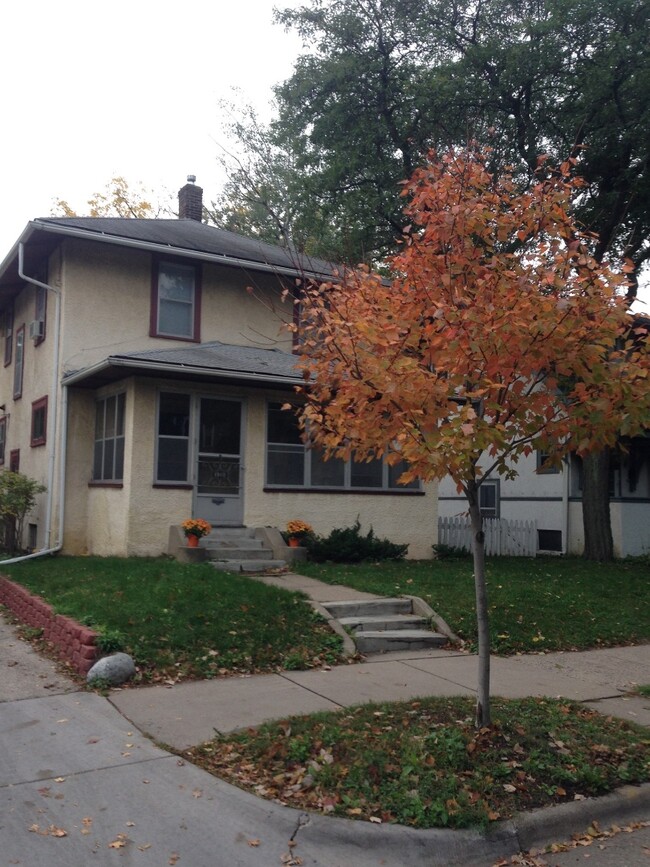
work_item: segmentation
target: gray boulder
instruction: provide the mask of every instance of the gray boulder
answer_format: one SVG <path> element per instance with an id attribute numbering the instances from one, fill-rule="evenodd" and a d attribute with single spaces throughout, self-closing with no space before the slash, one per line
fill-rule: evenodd
<path id="1" fill-rule="evenodd" d="M 101 679 L 102 681 L 106 681 L 113 685 L 118 685 L 128 680 L 134 676 L 136 672 L 135 665 L 132 657 L 125 653 L 120 652 L 104 657 L 95 663 L 87 673 L 87 682 L 90 683 L 95 680 Z"/>

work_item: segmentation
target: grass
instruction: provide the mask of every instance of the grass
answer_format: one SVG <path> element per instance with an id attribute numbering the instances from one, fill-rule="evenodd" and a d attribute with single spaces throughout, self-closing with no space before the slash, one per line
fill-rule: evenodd
<path id="1" fill-rule="evenodd" d="M 294 718 L 240 733 L 221 736 L 184 754 L 206 770 L 261 795 L 303 809 L 378 822 L 396 822 L 420 828 L 484 826 L 522 810 L 602 794 L 626 783 L 640 783 L 650 779 L 650 740 L 646 730 L 623 721 L 606 718 L 581 705 L 548 699 L 492 700 L 494 727 L 477 732 L 473 725 L 473 700 L 461 698 L 436 698 L 400 703 L 365 705 L 337 712 Z"/>
<path id="2" fill-rule="evenodd" d="M 650 641 L 650 596 L 647 590 L 650 578 L 650 560 L 646 558 L 601 564 L 574 558 L 490 558 L 487 565 L 492 651 L 498 653 L 583 649 Z M 423 597 L 431 606 L 473 650 L 476 645 L 475 605 L 471 558 L 430 561 L 408 561 L 347 565 L 306 563 L 299 568 L 302 573 L 332 584 L 342 584 L 383 595 L 410 594 Z"/>
<path id="3" fill-rule="evenodd" d="M 210 565 L 183 565 L 169 559 L 74 557 L 58 557 L 25 562 L 2 570 L 12 578 L 53 605 L 57 613 L 66 614 L 101 632 L 101 641 L 106 653 L 121 648 L 132 655 L 139 669 L 139 680 L 205 678 L 234 673 L 271 671 L 279 669 L 298 669 L 340 661 L 341 641 L 305 601 L 303 595 L 271 587 L 240 575 L 218 572 Z"/>

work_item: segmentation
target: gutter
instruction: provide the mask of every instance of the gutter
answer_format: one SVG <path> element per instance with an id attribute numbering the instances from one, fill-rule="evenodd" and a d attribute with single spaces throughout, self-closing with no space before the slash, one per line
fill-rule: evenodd
<path id="1" fill-rule="evenodd" d="M 3 561 L 2 564 L 10 564 L 43 556 L 61 551 L 63 541 L 63 529 L 65 482 L 65 459 L 67 451 L 67 388 L 62 387 L 61 404 L 64 413 L 61 434 L 62 447 L 61 451 L 59 503 L 59 530 L 56 544 L 51 546 L 53 497 L 56 458 L 57 426 L 59 407 L 59 381 L 58 377 L 61 337 L 61 290 L 24 274 L 24 244 L 22 240 L 18 243 L 18 275 L 25 282 L 44 289 L 53 294 L 55 298 L 55 333 L 52 384 L 51 389 L 52 393 L 51 416 L 48 429 L 52 431 L 48 453 L 47 494 L 45 524 L 45 533 L 46 547 L 35 553 Z"/>
<path id="2" fill-rule="evenodd" d="M 319 271 L 315 271 L 238 258 L 223 254 L 216 254 L 192 250 L 154 242 L 127 238 L 117 235 L 101 234 L 87 230 L 46 223 L 35 220 L 31 224 L 40 230 L 55 234 L 59 234 L 80 239 L 145 250 L 169 256 L 171 255 L 235 267 L 248 270 L 280 274 L 285 276 L 300 277 L 307 275 L 311 277 L 331 280 L 334 276 L 332 272 L 326 273 Z"/>
<path id="3" fill-rule="evenodd" d="M 113 367 L 123 367 L 136 370 L 153 371 L 168 374 L 176 372 L 191 373 L 206 376 L 217 376 L 228 379 L 239 380 L 245 378 L 255 381 L 278 385 L 300 385 L 305 382 L 301 376 L 287 377 L 269 374 L 208 368 L 196 365 L 173 365 L 151 361 L 139 361 L 135 364 L 132 360 L 113 357 L 65 377 L 64 386 L 74 385 L 97 373 L 100 373 Z"/>

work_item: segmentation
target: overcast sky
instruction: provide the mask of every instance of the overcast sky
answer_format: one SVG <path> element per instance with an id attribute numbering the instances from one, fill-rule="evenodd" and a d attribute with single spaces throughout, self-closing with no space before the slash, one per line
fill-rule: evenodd
<path id="1" fill-rule="evenodd" d="M 73 0 L 8 1 L 0 13 L 3 38 L 0 53 L 0 107 L 4 120 L 0 144 L 3 200 L 0 209 L 0 262 L 30 219 L 50 215 L 55 200 L 62 198 L 83 213 L 92 194 L 103 189 L 112 176 L 121 175 L 132 184 L 175 194 L 189 174 L 195 174 L 209 202 L 224 181 L 217 163 L 218 141 L 224 141 L 217 100 L 235 98 L 252 103 L 265 120 L 271 116 L 272 86 L 287 78 L 302 46 L 298 37 L 273 23 L 273 7 L 300 6 L 300 0 L 179 0 L 112 0 L 108 3 Z M 646 312 L 650 312 L 650 286 L 642 289 Z"/>
<path id="2" fill-rule="evenodd" d="M 266 117 L 270 116 L 271 86 L 288 77 L 301 44 L 297 36 L 272 23 L 273 7 L 297 5 L 297 1 L 249 0 L 228 3 L 223 0 L 112 0 L 108 3 L 75 0 L 6 2 L 0 15 L 3 38 L 0 54 L 1 108 L 4 120 L 1 140 L 2 204 L 0 211 L 0 262 L 30 218 L 50 215 L 54 199 L 63 198 L 82 212 L 89 197 L 117 174 L 155 189 L 167 188 L 175 195 L 188 174 L 195 174 L 208 200 L 221 185 L 215 140 L 222 139 L 217 99 L 233 97 L 233 86 Z"/>

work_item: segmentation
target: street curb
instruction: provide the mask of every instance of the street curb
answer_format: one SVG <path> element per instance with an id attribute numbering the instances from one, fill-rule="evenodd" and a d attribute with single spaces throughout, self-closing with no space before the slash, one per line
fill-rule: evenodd
<path id="1" fill-rule="evenodd" d="M 588 827 L 595 821 L 604 826 L 650 819 L 650 782 L 639 786 L 627 785 L 603 796 L 567 803 L 520 814 L 512 820 L 520 843 L 520 848 L 525 850 L 549 844 L 558 838 L 566 837 Z"/>
<path id="2" fill-rule="evenodd" d="M 498 859 L 509 857 L 532 848 L 541 848 L 554 842 L 567 841 L 575 834 L 584 832 L 595 821 L 605 829 L 611 825 L 647 820 L 650 815 L 650 783 L 639 786 L 626 786 L 606 795 L 518 814 L 511 820 L 495 823 L 489 831 L 436 829 L 419 830 L 400 825 L 379 825 L 339 818 L 331 818 L 317 814 L 301 813 L 295 842 L 318 846 L 328 846 L 335 840 L 346 849 L 366 854 L 370 851 L 379 852 L 387 865 L 406 864 L 412 867 L 485 867 Z"/>

